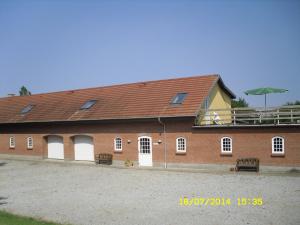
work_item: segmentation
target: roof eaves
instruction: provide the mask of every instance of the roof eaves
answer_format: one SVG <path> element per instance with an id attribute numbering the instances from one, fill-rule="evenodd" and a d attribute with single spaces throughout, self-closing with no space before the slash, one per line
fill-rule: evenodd
<path id="1" fill-rule="evenodd" d="M 87 119 L 69 120 L 42 120 L 38 121 L 34 120 L 21 121 L 11 122 L 13 121 L 7 122 L 0 122 L 0 125 L 15 124 L 23 124 L 42 123 L 46 123 L 65 122 L 70 122 L 68 123 L 74 122 L 78 122 L 83 121 L 81 122 L 94 121 L 108 121 L 125 120 L 144 119 L 148 119 L 167 118 L 189 118 L 194 117 L 194 114 L 187 114 L 185 115 L 180 115 L 176 116 L 172 115 L 156 116 L 142 117 L 127 117 L 121 118 L 123 117 L 116 118 L 112 118 L 94 119 Z"/>

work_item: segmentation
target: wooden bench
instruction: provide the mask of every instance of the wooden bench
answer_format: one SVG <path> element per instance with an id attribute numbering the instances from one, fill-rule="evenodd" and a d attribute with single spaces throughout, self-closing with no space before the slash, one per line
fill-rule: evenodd
<path id="1" fill-rule="evenodd" d="M 96 154 L 95 157 L 95 163 L 97 164 L 101 164 L 112 165 L 112 164 L 113 155 L 112 154 L 104 153 L 99 153 L 101 154 Z"/>
<path id="2" fill-rule="evenodd" d="M 259 170 L 259 159 L 257 158 L 244 158 L 240 159 L 237 159 L 236 164 L 236 170 L 238 171 L 243 170 L 250 171 L 254 171 L 258 172 Z"/>

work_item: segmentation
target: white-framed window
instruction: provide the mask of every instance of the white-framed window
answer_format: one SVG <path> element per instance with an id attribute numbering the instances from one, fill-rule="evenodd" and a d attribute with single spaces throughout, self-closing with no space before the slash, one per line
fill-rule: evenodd
<path id="1" fill-rule="evenodd" d="M 186 139 L 182 137 L 180 137 L 176 139 L 176 152 L 183 153 L 187 152 L 186 151 Z"/>
<path id="2" fill-rule="evenodd" d="M 152 154 L 152 138 L 147 136 L 142 136 L 138 138 L 139 148 L 139 153 L 143 155 L 144 154 Z"/>
<path id="3" fill-rule="evenodd" d="M 122 139 L 120 137 L 116 137 L 114 141 L 114 150 L 117 151 L 122 151 Z"/>
<path id="4" fill-rule="evenodd" d="M 231 154 L 232 152 L 232 138 L 228 137 L 225 137 L 221 138 L 221 153 L 226 153 Z"/>
<path id="5" fill-rule="evenodd" d="M 15 148 L 15 137 L 11 136 L 9 139 L 9 148 Z"/>
<path id="6" fill-rule="evenodd" d="M 284 138 L 282 137 L 276 136 L 272 138 L 272 154 L 284 154 Z"/>
<path id="7" fill-rule="evenodd" d="M 28 137 L 27 140 L 27 149 L 33 149 L 33 138 L 32 137 Z"/>

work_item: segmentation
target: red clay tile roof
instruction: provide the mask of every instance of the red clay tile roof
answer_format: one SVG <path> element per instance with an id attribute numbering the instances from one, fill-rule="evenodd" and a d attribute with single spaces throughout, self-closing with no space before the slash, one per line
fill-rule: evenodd
<path id="1" fill-rule="evenodd" d="M 208 75 L 174 79 L 152 81 L 93 88 L 33 95 L 29 96 L 20 96 L 0 98 L 0 124 L 7 123 L 39 122 L 60 121 L 99 120 L 141 118 L 166 117 L 175 117 L 196 116 L 199 108 L 213 86 L 217 82 L 221 82 L 226 91 L 232 96 L 231 92 L 226 88 L 218 75 Z M 185 92 L 189 94 L 181 105 L 171 105 L 170 102 L 175 95 L 180 92 Z M 88 110 L 80 110 L 80 107 L 87 101 L 92 99 L 98 102 Z M 30 104 L 35 106 L 26 114 L 21 115 L 21 110 Z"/>

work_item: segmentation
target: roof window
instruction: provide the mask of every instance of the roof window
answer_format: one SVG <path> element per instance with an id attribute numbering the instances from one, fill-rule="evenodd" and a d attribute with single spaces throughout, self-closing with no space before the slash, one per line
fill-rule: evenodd
<path id="1" fill-rule="evenodd" d="M 26 107 L 21 110 L 21 114 L 25 114 L 32 110 L 32 108 L 35 106 L 33 105 L 27 105 Z"/>
<path id="2" fill-rule="evenodd" d="M 177 93 L 176 96 L 174 96 L 171 102 L 171 104 L 182 104 L 185 99 L 187 95 L 187 93 Z"/>
<path id="3" fill-rule="evenodd" d="M 98 100 L 90 100 L 86 102 L 81 106 L 81 108 L 79 109 L 83 110 L 84 109 L 88 109 L 92 107 L 97 101 Z"/>

